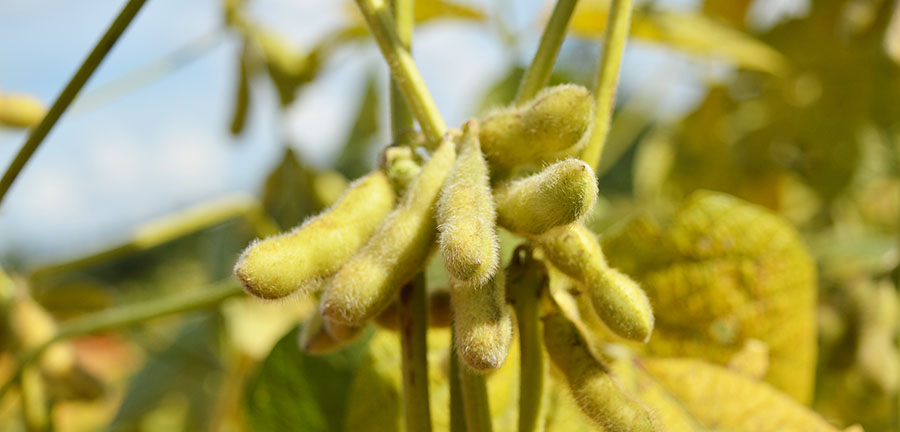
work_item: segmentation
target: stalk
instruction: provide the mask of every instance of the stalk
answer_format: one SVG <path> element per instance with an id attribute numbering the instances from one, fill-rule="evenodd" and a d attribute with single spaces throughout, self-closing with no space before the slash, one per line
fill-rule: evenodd
<path id="1" fill-rule="evenodd" d="M 538 49 L 530 65 L 524 74 L 515 99 L 515 104 L 521 104 L 533 98 L 549 81 L 554 63 L 562 43 L 565 38 L 568 24 L 578 0 L 558 0 L 547 24 L 543 31 Z"/>
<path id="2" fill-rule="evenodd" d="M 608 23 L 606 29 L 604 46 L 601 61 L 598 67 L 598 75 L 595 92 L 596 98 L 596 108 L 593 132 L 589 142 L 582 154 L 582 159 L 596 169 L 599 163 L 608 136 L 620 68 L 630 26 L 632 7 L 632 0 L 612 0 Z"/>
<path id="3" fill-rule="evenodd" d="M 190 291 L 167 296 L 156 300 L 120 306 L 89 314 L 62 323 L 54 337 L 21 357 L 15 371 L 9 380 L 0 389 L 0 400 L 6 392 L 22 375 L 23 370 L 55 342 L 82 335 L 126 327 L 161 317 L 214 307 L 229 298 L 244 294 L 242 288 L 230 279 L 207 289 Z"/>
<path id="4" fill-rule="evenodd" d="M 487 393 L 487 389 L 485 376 L 473 370 L 466 364 L 459 363 L 459 359 L 457 359 L 461 392 L 466 423 L 468 432 L 492 432 L 492 426 Z"/>
<path id="5" fill-rule="evenodd" d="M 450 432 L 466 432 L 465 412 L 464 411 L 459 371 L 460 367 L 455 340 L 455 334 L 453 334 L 453 326 L 451 323 L 451 336 L 450 359 L 449 371 L 450 397 Z"/>
<path id="6" fill-rule="evenodd" d="M 420 273 L 413 281 L 402 288 L 399 299 L 400 315 L 400 330 L 402 353 L 403 394 L 406 431 L 416 431 L 427 432 L 431 431 L 430 409 L 428 387 L 428 375 L 426 333 L 428 323 L 427 308 L 427 295 L 424 274 Z"/>
<path id="7" fill-rule="evenodd" d="M 413 115 L 418 121 L 427 140 L 433 143 L 440 142 L 446 130 L 446 126 L 408 50 L 398 34 L 393 20 L 387 12 L 382 4 L 375 5 L 374 0 L 355 0 L 388 65 L 395 82 L 402 92 Z"/>
<path id="8" fill-rule="evenodd" d="M 24 144 L 0 180 L 0 204 L 14 181 L 22 169 L 63 114 L 74 100 L 86 82 L 92 75 L 147 0 L 129 0 L 66 86 L 38 125 L 34 128 Z"/>
<path id="9" fill-rule="evenodd" d="M 520 363 L 519 410 L 518 432 L 532 432 L 538 430 L 537 426 L 541 411 L 545 366 L 543 354 L 539 314 L 539 295 L 540 283 L 535 290 L 534 284 L 523 284 L 514 287 L 513 300 L 519 331 L 521 359 Z"/>

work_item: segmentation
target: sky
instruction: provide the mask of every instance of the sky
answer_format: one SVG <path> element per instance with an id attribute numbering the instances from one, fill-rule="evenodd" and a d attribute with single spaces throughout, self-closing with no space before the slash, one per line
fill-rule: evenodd
<path id="1" fill-rule="evenodd" d="M 201 202 L 236 193 L 258 195 L 265 175 L 282 154 L 285 135 L 306 161 L 323 168 L 334 159 L 346 137 L 367 74 L 373 71 L 386 83 L 386 69 L 371 42 L 341 49 L 325 66 L 320 78 L 301 90 L 296 103 L 283 114 L 279 110 L 274 90 L 265 81 L 253 82 L 253 106 L 246 132 L 236 139 L 228 133 L 240 46 L 237 36 L 222 31 L 220 0 L 149 0 L 89 82 L 72 108 L 64 115 L 20 175 L 0 207 L 0 266 L 4 258 L 16 255 L 32 265 L 64 260 L 121 242 L 142 223 Z M 32 93 L 49 105 L 126 1 L 120 0 L 67 1 L 63 0 L 0 1 L 0 39 L 9 42 L 0 45 L 0 90 Z M 506 3 L 505 23 L 526 35 L 512 51 L 503 46 L 494 30 L 486 26 L 457 22 L 433 23 L 415 32 L 413 56 L 447 124 L 461 124 L 473 110 L 479 96 L 515 62 L 525 63 L 537 46 L 540 17 L 549 10 L 551 2 L 499 0 Z M 677 114 L 690 108 L 703 94 L 703 73 L 689 60 L 656 47 L 632 43 L 625 55 L 620 93 L 627 96 L 658 77 L 661 68 L 680 78 L 660 86 L 658 108 L 661 116 Z M 312 45 L 324 32 L 342 25 L 351 2 L 323 2 L 312 0 L 251 0 L 251 14 L 259 23 L 284 35 L 298 49 Z M 106 97 L 110 83 L 200 40 L 205 50 L 163 76 L 111 100 Z M 0 167 L 7 166 L 26 137 L 24 133 L 0 129 Z M 694 8 L 695 0 L 663 1 L 675 8 Z M 797 4 L 786 0 L 767 0 L 767 4 Z M 381 125 L 387 125 L 387 109 L 381 109 Z M 489 11 L 485 1 L 468 1 Z M 764 14 L 773 9 L 756 7 Z"/>

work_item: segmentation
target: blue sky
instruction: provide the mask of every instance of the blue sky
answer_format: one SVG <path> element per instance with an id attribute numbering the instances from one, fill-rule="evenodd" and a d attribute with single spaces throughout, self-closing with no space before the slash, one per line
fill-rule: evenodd
<path id="1" fill-rule="evenodd" d="M 324 167 L 334 158 L 347 133 L 367 72 L 375 70 L 386 83 L 386 71 L 371 43 L 341 49 L 326 66 L 322 78 L 302 90 L 296 103 L 282 115 L 278 110 L 274 92 L 265 82 L 255 82 L 253 107 L 247 132 L 237 141 L 227 132 L 237 71 L 238 39 L 226 33 L 207 53 L 165 77 L 106 104 L 89 106 L 103 85 L 217 30 L 222 23 L 219 0 L 150 0 L 87 85 L 75 107 L 63 117 L 20 176 L 0 208 L 0 258 L 14 251 L 34 262 L 56 261 L 103 248 L 127 237 L 138 224 L 199 202 L 237 192 L 256 194 L 267 171 L 280 155 L 286 133 L 307 161 Z M 50 104 L 125 1 L 121 0 L 64 1 L 60 0 L 0 1 L 0 40 L 9 41 L 0 46 L 0 90 L 30 92 Z M 537 28 L 512 52 L 504 48 L 490 28 L 451 22 L 432 24 L 416 33 L 413 54 L 447 124 L 460 124 L 470 114 L 480 94 L 514 62 L 529 57 L 538 40 Z M 251 0 L 253 17 L 285 35 L 298 49 L 312 45 L 320 34 L 343 23 L 342 8 L 351 7 L 351 2 L 321 2 L 309 0 Z M 658 48 L 632 44 L 625 58 L 622 95 L 639 90 L 662 66 L 686 77 L 667 84 L 658 104 L 672 112 L 682 111 L 703 93 L 689 61 Z M 550 6 L 549 2 L 534 0 L 520 2 L 506 1 L 517 6 L 508 21 L 514 28 L 525 28 Z M 6 167 L 25 138 L 24 133 L 0 130 L 0 167 Z M 694 1 L 673 1 L 677 7 L 690 7 Z"/>

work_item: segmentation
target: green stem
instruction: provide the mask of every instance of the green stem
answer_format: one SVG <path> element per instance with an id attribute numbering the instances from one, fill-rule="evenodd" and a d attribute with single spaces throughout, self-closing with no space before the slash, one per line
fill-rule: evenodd
<path id="1" fill-rule="evenodd" d="M 465 412 L 464 411 L 460 379 L 460 365 L 458 357 L 453 327 L 451 324 L 451 338 L 450 357 L 449 376 L 450 398 L 450 432 L 466 432 Z"/>
<path id="2" fill-rule="evenodd" d="M 530 65 L 524 74 L 515 99 L 515 104 L 521 104 L 533 98 L 549 81 L 554 63 L 566 34 L 567 27 L 578 0 L 558 0 L 541 37 L 538 49 Z"/>
<path id="3" fill-rule="evenodd" d="M 44 432 L 49 430 L 50 424 L 48 409 L 45 392 L 45 386 L 39 366 L 34 365 L 26 367 L 22 370 L 22 378 L 20 384 L 23 408 L 23 414 L 25 426 L 28 432 Z"/>
<path id="4" fill-rule="evenodd" d="M 408 106 L 404 100 L 402 91 L 395 80 L 391 78 L 390 89 L 390 105 L 392 134 L 395 142 L 413 127 L 413 118 Z M 410 51 L 412 37 L 414 24 L 414 4 L 413 0 L 390 0 L 390 7 L 396 26 L 398 36 L 403 44 L 405 50 Z"/>
<path id="5" fill-rule="evenodd" d="M 599 164 L 608 135 L 621 63 L 629 31 L 632 8 L 632 0 L 612 0 L 602 57 L 598 69 L 598 75 L 595 92 L 596 98 L 596 108 L 594 125 L 592 135 L 589 142 L 582 155 L 582 159 L 596 169 Z"/>
<path id="6" fill-rule="evenodd" d="M 520 353 L 519 421 L 518 428 L 519 432 L 531 432 L 536 431 L 541 409 L 545 368 L 540 327 L 539 310 L 540 280 L 538 284 L 518 285 L 513 291 L 513 303 L 518 325 L 520 342 Z"/>
<path id="7" fill-rule="evenodd" d="M 463 402 L 463 406 L 466 422 L 468 432 L 492 432 L 491 418 L 487 393 L 487 388 L 485 376 L 473 370 L 467 364 L 459 363 L 460 388 Z"/>
<path id="8" fill-rule="evenodd" d="M 182 212 L 161 218 L 142 225 L 136 230 L 132 237 L 123 243 L 105 250 L 73 260 L 41 267 L 31 272 L 29 279 L 36 280 L 57 274 L 65 273 L 92 266 L 123 256 L 151 249 L 176 239 L 220 224 L 232 219 L 241 218 L 249 224 L 257 236 L 263 237 L 275 234 L 279 231 L 278 225 L 267 216 L 259 203 L 254 199 L 241 196 L 234 196 L 199 204 Z"/>
<path id="9" fill-rule="evenodd" d="M 418 121 L 426 138 L 433 143 L 440 142 L 446 130 L 446 126 L 408 50 L 404 48 L 404 44 L 397 32 L 393 20 L 388 14 L 383 5 L 376 5 L 374 0 L 355 0 L 369 27 L 388 65 L 392 75 L 403 94 L 414 116 Z"/>
<path id="10" fill-rule="evenodd" d="M 146 0 L 129 0 L 116 18 L 68 83 L 39 124 L 35 127 L 18 153 L 0 180 L 0 204 L 22 169 L 59 119 L 76 97 L 83 86 L 91 76 L 144 4 Z"/>
<path id="11" fill-rule="evenodd" d="M 431 431 L 430 409 L 429 399 L 426 333 L 428 324 L 427 306 L 428 302 L 424 274 L 420 273 L 413 281 L 402 288 L 399 300 L 399 319 L 402 353 L 403 390 L 406 430 L 427 432 Z"/>
<path id="12" fill-rule="evenodd" d="M 16 370 L 10 379 L 0 390 L 1 399 L 11 385 L 21 376 L 23 369 L 36 359 L 55 342 L 77 336 L 135 325 L 153 319 L 180 313 L 213 307 L 218 305 L 225 300 L 243 294 L 241 287 L 231 280 L 218 283 L 209 289 L 189 291 L 168 296 L 155 300 L 120 306 L 82 316 L 62 323 L 54 337 L 21 357 Z"/>

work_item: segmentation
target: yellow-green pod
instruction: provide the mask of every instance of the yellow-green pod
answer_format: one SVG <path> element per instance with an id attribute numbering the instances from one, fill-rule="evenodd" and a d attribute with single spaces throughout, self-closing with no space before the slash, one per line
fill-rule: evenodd
<path id="1" fill-rule="evenodd" d="M 439 233 L 439 243 L 444 266 L 452 277 L 461 281 L 477 283 L 483 283 L 490 279 L 497 270 L 499 259 L 499 244 L 495 227 L 496 214 L 490 185 L 489 170 L 481 152 L 478 137 L 478 123 L 473 120 L 466 123 L 459 147 L 459 154 L 452 170 L 444 184 L 437 206 L 436 215 Z"/>
<path id="2" fill-rule="evenodd" d="M 593 121 L 593 98 L 588 90 L 580 86 L 568 84 L 544 89 L 530 101 L 521 106 L 512 106 L 496 110 L 490 113 L 481 120 L 480 140 L 483 151 L 491 163 L 504 167 L 554 161 L 579 151 L 589 137 Z"/>
<path id="3" fill-rule="evenodd" d="M 498 368 L 503 364 L 508 354 L 512 340 L 512 323 L 510 307 L 506 303 L 504 280 L 504 271 L 496 271 L 495 276 L 485 284 L 463 282 L 451 279 L 451 302 L 453 313 L 453 324 L 458 357 L 475 370 L 486 371 Z"/>
<path id="4" fill-rule="evenodd" d="M 656 427 L 649 413 L 644 407 L 624 393 L 612 377 L 608 368 L 593 357 L 575 327 L 560 312 L 556 311 L 543 318 L 545 346 L 552 361 L 565 375 L 576 402 L 585 414 L 608 432 L 634 432 L 655 431 Z"/>
<path id="5" fill-rule="evenodd" d="M 251 244 L 242 254 L 235 267 L 235 273 L 249 293 L 260 298 L 275 299 L 284 297 L 296 291 L 307 292 L 318 286 L 321 281 L 335 272 L 362 247 L 393 207 L 395 196 L 389 180 L 383 172 L 376 170 L 353 183 L 333 206 L 292 231 Z"/>
<path id="6" fill-rule="evenodd" d="M 654 319 L 650 303 L 642 289 L 626 275 L 614 269 L 608 267 L 600 247 L 593 233 L 581 224 L 577 223 L 555 228 L 535 239 L 540 246 L 544 254 L 559 270 L 583 284 L 591 298 L 595 310 L 607 327 L 618 335 L 633 340 L 644 342 L 650 338 L 654 324 Z"/>
<path id="7" fill-rule="evenodd" d="M 35 97 L 25 94 L 6 94 L 0 93 L 0 126 L 4 126 L 16 128 L 29 128 L 38 124 L 43 118 L 46 112 L 44 105 Z"/>
<path id="8" fill-rule="evenodd" d="M 570 158 L 551 165 L 534 175 L 499 186 L 494 192 L 497 208 L 497 223 L 510 231 L 526 235 L 536 235 L 541 234 L 557 226 L 573 223 L 588 213 L 596 201 L 598 192 L 597 180 L 591 167 L 586 163 L 578 159 Z"/>
<path id="9" fill-rule="evenodd" d="M 421 174 L 410 184 L 400 204 L 386 219 L 364 247 L 334 275 L 321 298 L 321 306 L 326 319 L 349 325 L 361 325 L 376 315 L 389 304 L 397 290 L 423 268 L 432 249 L 436 231 L 434 218 L 435 206 L 442 185 L 453 165 L 456 154 L 453 139 L 445 138 L 428 162 L 423 166 Z"/>

